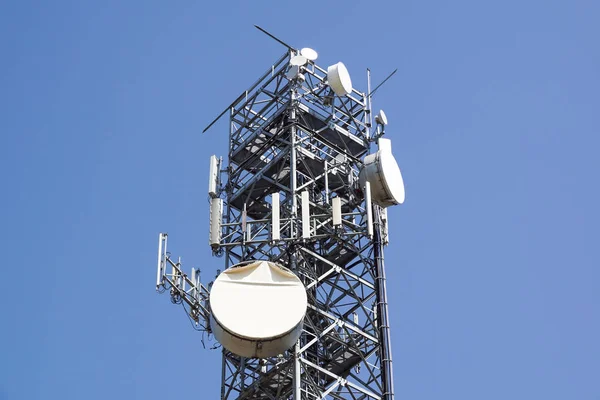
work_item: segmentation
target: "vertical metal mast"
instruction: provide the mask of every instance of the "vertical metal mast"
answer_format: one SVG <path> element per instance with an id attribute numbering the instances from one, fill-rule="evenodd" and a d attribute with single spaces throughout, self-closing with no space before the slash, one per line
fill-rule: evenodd
<path id="1" fill-rule="evenodd" d="M 250 88 L 242 93 L 221 115 L 229 113 L 229 139 L 228 160 L 224 164 L 215 157 L 211 160 L 211 173 L 219 176 L 209 190 L 211 197 L 211 227 L 210 242 L 214 255 L 225 255 L 225 268 L 250 260 L 269 260 L 290 268 L 300 279 L 307 290 L 308 306 L 301 335 L 296 345 L 278 356 L 265 359 L 241 357 L 223 348 L 221 399 L 375 399 L 390 400 L 394 398 L 391 347 L 383 249 L 387 239 L 387 215 L 381 207 L 371 202 L 370 189 L 359 184 L 359 173 L 372 141 L 371 126 L 370 93 L 362 93 L 354 89 L 347 95 L 337 97 L 327 81 L 327 71 L 312 61 L 295 69 L 289 62 L 299 52 L 286 45 L 288 49 Z M 210 331 L 209 290 L 200 284 L 198 271 L 193 270 L 191 279 L 182 271 L 180 262 L 172 262 L 166 250 L 166 234 L 161 234 L 159 241 L 157 289 L 169 289 L 173 302 L 182 302 L 190 307 L 190 315 L 204 331 Z"/>

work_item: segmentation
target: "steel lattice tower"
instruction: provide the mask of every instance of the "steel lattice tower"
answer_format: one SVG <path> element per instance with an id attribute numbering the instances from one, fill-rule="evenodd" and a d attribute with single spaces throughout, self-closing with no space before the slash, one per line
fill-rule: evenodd
<path id="1" fill-rule="evenodd" d="M 221 399 L 393 399 L 393 377 L 383 247 L 387 242 L 387 215 L 384 209 L 371 203 L 358 183 L 358 175 L 375 136 L 371 123 L 370 96 L 353 89 L 349 96 L 336 96 L 326 83 L 327 71 L 313 62 L 307 64 L 300 75 L 289 74 L 290 60 L 298 51 L 290 47 L 250 88 L 242 93 L 226 110 L 229 114 L 229 137 L 228 162 L 218 162 L 219 178 L 215 197 L 223 200 L 222 220 L 218 237 L 211 236 L 214 255 L 224 255 L 226 269 L 243 261 L 259 259 L 274 261 L 294 271 L 306 287 L 309 305 L 300 339 L 295 346 L 279 356 L 267 359 L 243 358 L 223 349 Z M 166 235 L 161 233 L 157 287 L 169 289 L 174 301 L 184 301 L 191 307 L 190 314 L 204 329 L 209 330 L 209 290 L 200 284 L 195 270 L 189 278 L 166 253 Z M 221 215 L 213 209 L 211 219 Z"/>

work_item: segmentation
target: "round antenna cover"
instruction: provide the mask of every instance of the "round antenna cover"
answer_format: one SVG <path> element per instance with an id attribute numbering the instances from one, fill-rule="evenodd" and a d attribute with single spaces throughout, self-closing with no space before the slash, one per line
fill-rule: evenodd
<path id="1" fill-rule="evenodd" d="M 221 273 L 214 282 L 210 293 L 211 327 L 216 339 L 228 350 L 240 356 L 264 358 L 278 355 L 293 346 L 300 336 L 307 307 L 306 289 L 297 276 L 287 268 L 269 261 L 258 261 L 248 264 L 234 266 Z"/>
<path id="2" fill-rule="evenodd" d="M 386 115 L 383 110 L 380 110 L 378 114 L 376 115 L 375 119 L 377 123 L 384 125 L 384 126 L 388 124 L 388 120 Z"/>
<path id="3" fill-rule="evenodd" d="M 309 60 L 311 61 L 315 61 L 318 57 L 318 53 L 314 50 L 310 48 L 303 48 L 302 50 L 301 48 L 300 54 L 305 57 Z"/>
<path id="4" fill-rule="evenodd" d="M 333 90 L 335 94 L 339 96 L 343 96 L 351 93 L 352 89 L 352 84 L 350 76 L 345 66 L 342 62 L 338 62 L 338 63 L 328 67 L 327 72 L 327 80 L 330 86 Z"/>
<path id="5" fill-rule="evenodd" d="M 383 207 L 401 204 L 405 201 L 405 190 L 402 175 L 399 167 L 391 151 L 391 141 L 388 139 L 379 139 L 379 150 L 375 153 L 366 156 L 364 162 L 364 166 L 359 175 L 359 181 L 362 188 L 367 180 L 370 184 L 371 190 L 371 197 L 373 202 Z"/>
<path id="6" fill-rule="evenodd" d="M 295 66 L 303 66 L 308 62 L 307 57 L 306 57 L 302 55 L 297 55 L 290 58 L 290 65 Z"/>

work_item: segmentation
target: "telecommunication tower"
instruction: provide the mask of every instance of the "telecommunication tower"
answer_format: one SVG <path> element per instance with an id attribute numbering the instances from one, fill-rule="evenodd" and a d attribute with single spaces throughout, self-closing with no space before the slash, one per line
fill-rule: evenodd
<path id="1" fill-rule="evenodd" d="M 227 162 L 216 156 L 211 156 L 209 176 L 210 218 L 209 243 L 215 256 L 224 256 L 225 270 L 208 286 L 202 285 L 198 269 L 185 274 L 180 262 L 172 259 L 167 251 L 167 234 L 159 234 L 157 291 L 169 291 L 173 302 L 185 304 L 198 329 L 211 333 L 223 347 L 221 399 L 393 399 L 394 395 L 389 319 L 383 249 L 389 240 L 386 207 L 404 202 L 404 186 L 400 170 L 392 154 L 390 140 L 383 137 L 388 120 L 382 110 L 372 118 L 371 97 L 381 84 L 371 91 L 369 71 L 366 92 L 355 90 L 346 67 L 341 62 L 324 69 L 316 63 L 317 53 L 310 48 L 296 49 L 257 27 L 286 47 L 286 51 L 256 82 L 229 105 L 204 131 L 227 113 L 229 118 L 229 151 Z M 370 152 L 373 142 L 379 147 Z"/>

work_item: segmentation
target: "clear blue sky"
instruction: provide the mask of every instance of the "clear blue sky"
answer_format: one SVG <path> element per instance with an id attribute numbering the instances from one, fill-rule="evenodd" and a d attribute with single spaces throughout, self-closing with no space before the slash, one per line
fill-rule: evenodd
<path id="1" fill-rule="evenodd" d="M 322 65 L 344 61 L 360 91 L 366 89 L 364 70 L 371 67 L 375 84 L 396 67 L 400 72 L 378 92 L 373 104 L 386 110 L 390 122 L 387 130 L 406 181 L 407 203 L 390 211 L 392 244 L 386 254 L 389 283 L 397 399 L 600 399 L 600 191 L 599 186 L 600 110 L 600 3 L 596 1 L 403 1 L 391 2 L 203 2 L 199 1 L 3 2 L 0 6 L 0 123 L 3 179 L 0 201 L 0 247 L 4 258 L 0 299 L 0 399 L 218 399 L 220 374 L 220 352 L 205 349 L 180 308 L 154 292 L 157 234 L 167 230 L 172 253 L 183 257 L 186 268 L 202 266 L 204 281 L 211 280 L 223 260 L 211 258 L 208 247 L 206 187 L 208 158 L 212 153 L 227 155 L 227 130 L 223 122 L 205 136 L 199 132 L 283 52 L 283 48 L 252 27 L 258 23 L 295 46 L 316 48 Z"/>

